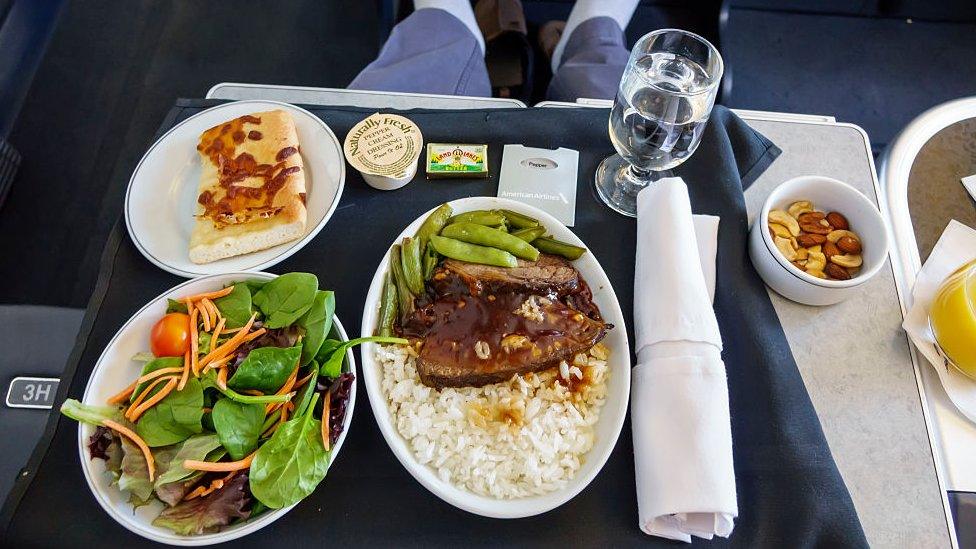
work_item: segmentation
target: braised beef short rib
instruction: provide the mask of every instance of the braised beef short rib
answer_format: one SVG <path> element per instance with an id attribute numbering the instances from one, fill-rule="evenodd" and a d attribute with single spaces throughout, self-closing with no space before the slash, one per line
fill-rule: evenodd
<path id="1" fill-rule="evenodd" d="M 401 328 L 402 334 L 415 341 L 422 340 L 417 366 L 422 382 L 436 388 L 448 387 L 479 386 L 509 380 L 513 375 L 549 369 L 585 351 L 601 340 L 612 326 L 604 323 L 587 284 L 572 265 L 563 258 L 543 254 L 537 262 L 522 261 L 513 269 L 446 260 L 435 270 L 426 295 L 418 298 L 416 310 L 408 317 Z"/>

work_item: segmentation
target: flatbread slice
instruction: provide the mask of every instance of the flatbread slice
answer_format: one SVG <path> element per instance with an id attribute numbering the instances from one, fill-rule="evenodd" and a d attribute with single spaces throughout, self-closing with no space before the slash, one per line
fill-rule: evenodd
<path id="1" fill-rule="evenodd" d="M 246 115 L 209 129 L 202 133 L 197 149 L 201 157 L 202 169 L 198 193 L 196 222 L 190 238 L 189 255 L 192 262 L 200 264 L 257 251 L 297 239 L 304 235 L 307 221 L 305 172 L 294 122 L 289 113 L 282 109 Z"/>

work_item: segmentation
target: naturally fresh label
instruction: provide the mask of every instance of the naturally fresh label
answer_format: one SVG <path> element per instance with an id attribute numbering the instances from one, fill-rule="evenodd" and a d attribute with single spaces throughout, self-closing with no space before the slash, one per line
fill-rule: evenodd
<path id="1" fill-rule="evenodd" d="M 353 167 L 362 173 L 385 176 L 397 176 L 402 173 L 419 158 L 423 140 L 420 130 L 412 121 L 399 115 L 375 113 L 357 124 L 347 134 L 344 144 L 344 151 L 346 158 Z"/>

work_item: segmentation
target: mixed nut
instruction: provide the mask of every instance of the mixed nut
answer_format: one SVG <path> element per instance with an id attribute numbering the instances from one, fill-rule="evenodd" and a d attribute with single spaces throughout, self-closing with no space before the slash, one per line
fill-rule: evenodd
<path id="1" fill-rule="evenodd" d="M 842 213 L 817 211 L 810 201 L 803 200 L 792 203 L 786 210 L 771 210 L 768 215 L 768 229 L 776 247 L 783 256 L 800 270 L 818 278 L 837 280 L 848 280 L 858 275 L 862 262 L 862 245 L 859 236 L 850 230 L 849 222 Z"/>

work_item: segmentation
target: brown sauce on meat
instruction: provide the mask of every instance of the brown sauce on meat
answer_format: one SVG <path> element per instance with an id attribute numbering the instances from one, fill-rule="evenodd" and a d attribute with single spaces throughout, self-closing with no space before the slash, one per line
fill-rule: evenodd
<path id="1" fill-rule="evenodd" d="M 282 153 L 295 147 L 286 147 L 277 153 L 278 161 L 274 164 L 258 163 L 252 155 L 245 152 L 235 155 L 235 150 L 245 139 L 260 140 L 263 136 L 260 131 L 254 130 L 245 133 L 243 124 L 260 125 L 260 117 L 245 115 L 210 129 L 202 134 L 197 149 L 216 165 L 218 170 L 218 187 L 224 191 L 220 198 L 211 190 L 203 191 L 198 197 L 198 202 L 204 209 L 203 217 L 210 218 L 218 228 L 228 224 L 247 222 L 255 217 L 271 217 L 281 210 L 273 206 L 274 197 L 284 186 L 289 176 L 302 170 L 297 166 L 285 167 L 285 160 L 292 152 L 282 157 Z M 245 180 L 258 178 L 261 183 L 244 185 Z"/>

